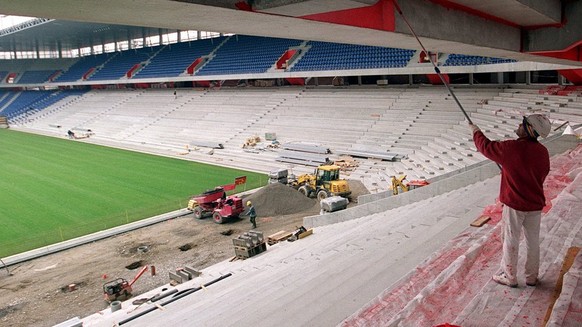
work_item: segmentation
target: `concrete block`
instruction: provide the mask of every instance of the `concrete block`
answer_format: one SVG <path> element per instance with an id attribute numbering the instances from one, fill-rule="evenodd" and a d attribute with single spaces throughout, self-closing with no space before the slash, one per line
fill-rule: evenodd
<path id="1" fill-rule="evenodd" d="M 197 277 L 201 275 L 201 272 L 196 270 L 193 268 L 188 266 L 184 266 L 184 271 L 188 272 L 191 276 L 192 278 Z"/>
<path id="2" fill-rule="evenodd" d="M 323 199 L 320 203 L 321 209 L 327 212 L 332 212 L 345 209 L 349 203 L 348 199 L 338 196 L 333 196 Z"/>
<path id="3" fill-rule="evenodd" d="M 181 282 L 182 284 L 182 280 L 181 276 L 178 275 L 172 272 L 169 272 L 169 275 L 170 281 L 173 281 L 180 284 Z"/>
<path id="4" fill-rule="evenodd" d="M 192 279 L 192 276 L 187 272 L 183 270 L 176 270 L 176 275 L 180 277 L 182 282 L 182 283 L 188 281 Z"/>

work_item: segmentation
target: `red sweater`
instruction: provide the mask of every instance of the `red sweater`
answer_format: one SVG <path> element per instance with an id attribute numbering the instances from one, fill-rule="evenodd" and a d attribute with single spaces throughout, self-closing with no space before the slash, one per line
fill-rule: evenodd
<path id="1" fill-rule="evenodd" d="M 535 140 L 527 138 L 518 138 L 517 140 L 497 141 L 490 141 L 481 131 L 477 131 L 473 135 L 474 142 L 477 149 L 486 157 L 500 164 L 502 168 L 500 191 L 499 198 L 502 203 L 516 210 L 523 211 L 537 211 L 542 209 L 545 204 L 545 200 L 543 186 L 544 181 L 549 172 L 550 163 L 548 150 L 540 143 Z"/>

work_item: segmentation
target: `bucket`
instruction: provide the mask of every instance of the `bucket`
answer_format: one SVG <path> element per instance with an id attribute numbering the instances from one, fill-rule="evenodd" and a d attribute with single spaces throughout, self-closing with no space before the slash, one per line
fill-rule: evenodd
<path id="1" fill-rule="evenodd" d="M 111 312 L 114 312 L 120 310 L 122 307 L 122 303 L 119 301 L 115 301 L 111 302 Z"/>

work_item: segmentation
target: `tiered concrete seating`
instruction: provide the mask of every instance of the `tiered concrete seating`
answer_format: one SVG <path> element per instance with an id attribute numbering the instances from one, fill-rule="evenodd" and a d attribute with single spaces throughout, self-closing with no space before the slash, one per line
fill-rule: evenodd
<path id="1" fill-rule="evenodd" d="M 279 150 L 266 147 L 271 143 L 264 140 L 265 133 L 274 133 L 280 143 L 294 142 L 316 144 L 332 149 L 331 160 L 337 159 L 334 150 L 369 151 L 400 154 L 406 157 L 399 162 L 382 161 L 373 159 L 355 158 L 360 166 L 349 172 L 350 178 L 363 179 L 370 189 L 387 190 L 390 176 L 406 174 L 409 180 L 434 177 L 485 160 L 475 149 L 464 116 L 444 87 L 398 88 L 387 89 L 355 87 L 345 89 L 325 88 L 224 88 L 212 90 L 194 89 L 179 89 L 175 97 L 172 90 L 93 90 L 74 103 L 58 110 L 48 110 L 46 115 L 27 125 L 27 127 L 61 135 L 68 129 L 74 127 L 91 129 L 95 134 L 87 142 L 116 143 L 125 147 L 144 147 L 149 151 L 178 156 L 183 158 L 266 172 L 277 168 L 293 168 L 300 172 L 312 171 L 312 167 L 276 162 Z M 455 94 L 474 122 L 492 138 L 499 139 L 511 137 L 522 115 L 506 110 L 495 110 L 484 104 L 495 97 L 502 100 L 518 93 L 492 88 L 457 88 Z M 192 145 L 188 151 L 187 146 L 198 141 L 224 144 L 224 149 L 206 149 Z M 262 139 L 258 146 L 245 149 L 241 148 L 248 138 L 255 135 Z M 573 107 L 558 107 L 575 111 Z M 571 100 L 568 105 L 579 104 Z M 540 95 L 530 93 L 532 98 Z"/>
<path id="2" fill-rule="evenodd" d="M 130 121 L 132 116 L 120 115 L 115 116 L 111 111 L 117 106 L 123 107 L 123 104 L 131 94 L 127 92 L 97 91 L 86 93 L 83 97 L 82 97 L 64 107 L 60 103 L 44 110 L 36 116 L 30 118 L 30 123 L 25 124 L 30 128 L 50 131 L 50 127 L 60 126 L 65 130 L 73 128 L 87 128 L 105 134 L 116 131 L 125 126 L 124 121 Z M 59 135 L 64 132 L 58 131 Z M 138 94 L 133 93 L 134 96 Z M 101 123 L 104 121 L 108 123 Z"/>
<path id="3" fill-rule="evenodd" d="M 501 93 L 486 105 L 485 104 L 484 109 L 488 109 L 508 114 L 517 118 L 527 114 L 536 112 L 545 114 L 556 124 L 560 124 L 567 121 L 574 125 L 582 123 L 582 111 L 578 110 L 582 108 L 582 99 L 576 95 L 555 95 L 539 94 L 539 91 L 535 89 L 509 89 Z"/>
<path id="4" fill-rule="evenodd" d="M 381 128 L 387 129 L 392 128 L 397 134 L 385 139 L 391 148 L 399 147 L 413 150 L 403 162 L 406 170 L 410 172 L 414 171 L 419 178 L 428 178 L 475 163 L 477 158 L 472 158 L 471 143 L 468 131 L 464 130 L 461 135 L 453 131 L 465 118 L 451 96 L 447 94 L 446 90 L 439 88 L 421 89 L 410 89 L 403 93 L 395 103 L 393 109 L 389 110 L 385 116 L 391 118 L 375 125 Z M 493 89 L 486 89 L 468 90 L 462 89 L 455 93 L 469 114 L 479 109 L 483 100 L 493 96 L 499 90 Z M 398 121 L 396 128 L 394 121 Z M 367 132 L 367 136 L 373 135 Z"/>

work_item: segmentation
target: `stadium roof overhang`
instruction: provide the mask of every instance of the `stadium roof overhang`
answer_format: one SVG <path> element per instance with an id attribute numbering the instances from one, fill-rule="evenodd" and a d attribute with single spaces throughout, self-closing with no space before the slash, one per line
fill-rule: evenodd
<path id="1" fill-rule="evenodd" d="M 403 18 L 394 7 L 394 0 L 218 0 L 132 0 L 124 1 L 112 0 L 90 1 L 68 0 L 20 0 L 4 2 L 0 9 L 3 14 L 50 18 L 54 19 L 20 31 L 0 36 L 0 47 L 6 51 L 32 51 L 37 48 L 49 50 L 75 48 L 171 32 L 177 30 L 196 30 L 370 45 L 414 49 L 421 49 Z M 520 60 L 573 65 L 582 65 L 582 52 L 579 45 L 582 39 L 582 20 L 576 18 L 582 15 L 582 5 L 579 1 L 559 0 L 400 0 L 399 4 L 406 18 L 429 51 L 509 58 Z"/>

